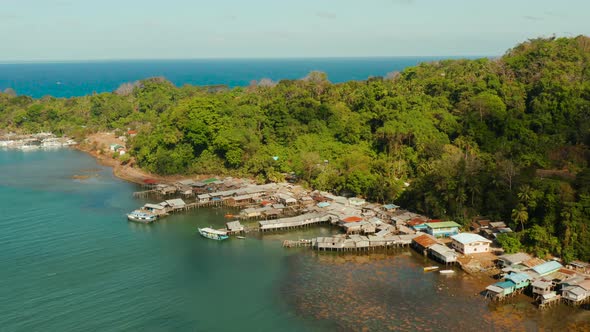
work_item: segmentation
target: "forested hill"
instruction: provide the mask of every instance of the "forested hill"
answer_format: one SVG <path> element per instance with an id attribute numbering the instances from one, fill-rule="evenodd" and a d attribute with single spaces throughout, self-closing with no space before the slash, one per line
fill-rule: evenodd
<path id="1" fill-rule="evenodd" d="M 159 173 L 205 173 L 251 175 L 263 180 L 281 180 L 285 173 L 295 172 L 300 180 L 318 189 L 362 195 L 377 201 L 394 201 L 434 217 L 450 218 L 467 223 L 473 215 L 484 215 L 507 221 L 520 232 L 514 237 L 502 237 L 508 251 L 523 246 L 540 254 L 552 253 L 567 258 L 590 259 L 590 62 L 590 38 L 582 36 L 576 38 L 536 39 L 519 45 L 498 59 L 452 60 L 427 63 L 379 78 L 332 85 L 324 74 L 315 72 L 300 80 L 271 81 L 264 80 L 245 88 L 175 86 L 164 79 L 156 78 L 123 85 L 116 92 L 69 99 L 44 98 L 37 100 L 7 92 L 0 95 L 0 124 L 9 130 L 34 132 L 43 130 L 82 136 L 89 131 L 135 128 L 140 132 L 131 142 L 131 153 L 140 167 Z"/>

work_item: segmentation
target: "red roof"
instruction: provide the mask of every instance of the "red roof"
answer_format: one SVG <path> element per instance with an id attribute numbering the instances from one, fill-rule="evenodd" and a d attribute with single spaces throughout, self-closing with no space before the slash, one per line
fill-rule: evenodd
<path id="1" fill-rule="evenodd" d="M 438 219 L 433 219 L 428 222 L 430 223 L 435 223 L 442 222 L 442 220 Z"/>
<path id="2" fill-rule="evenodd" d="M 272 202 L 265 200 L 264 199 L 261 203 L 262 206 L 266 206 L 267 205 L 272 204 Z"/>
<path id="3" fill-rule="evenodd" d="M 437 244 L 438 242 L 436 239 L 431 236 L 427 234 L 423 234 L 413 239 L 413 241 L 420 245 L 420 246 L 424 248 L 428 248 L 433 245 Z"/>
<path id="4" fill-rule="evenodd" d="M 146 184 L 157 184 L 157 180 L 153 179 L 145 179 L 142 181 Z"/>
<path id="5" fill-rule="evenodd" d="M 427 221 L 421 218 L 415 218 L 413 219 L 406 224 L 409 226 L 414 226 L 426 223 Z"/>
<path id="6" fill-rule="evenodd" d="M 342 221 L 346 223 L 359 222 L 363 220 L 364 219 L 356 216 L 351 216 L 353 217 L 348 217 L 343 219 Z"/>

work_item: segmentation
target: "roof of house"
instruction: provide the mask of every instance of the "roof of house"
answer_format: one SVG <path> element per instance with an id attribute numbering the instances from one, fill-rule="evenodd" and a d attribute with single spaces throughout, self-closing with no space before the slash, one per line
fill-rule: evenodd
<path id="1" fill-rule="evenodd" d="M 531 256 L 525 253 L 519 252 L 520 253 L 509 254 L 503 255 L 499 257 L 499 259 L 510 264 L 510 265 L 522 263 L 523 262 L 531 259 Z"/>
<path id="2" fill-rule="evenodd" d="M 583 288 L 577 285 L 573 286 L 569 286 L 563 289 L 565 290 L 562 291 L 572 293 L 577 296 L 583 296 L 586 292 L 587 291 Z"/>
<path id="3" fill-rule="evenodd" d="M 433 229 L 444 228 L 449 228 L 456 227 L 460 228 L 462 226 L 457 223 L 453 221 L 448 221 L 444 222 L 432 222 L 426 223 L 426 226 Z"/>
<path id="4" fill-rule="evenodd" d="M 238 230 L 243 229 L 243 227 L 239 221 L 233 221 L 231 222 L 227 222 L 226 225 L 228 229 L 233 230 Z"/>
<path id="5" fill-rule="evenodd" d="M 176 198 L 178 199 L 172 199 L 164 201 L 170 205 L 170 206 L 174 207 L 178 207 L 185 206 L 186 204 L 182 199 Z"/>
<path id="6" fill-rule="evenodd" d="M 458 256 L 458 254 L 452 249 L 444 245 L 440 244 L 435 244 L 430 247 L 430 250 L 439 254 L 447 257 L 450 256 Z"/>
<path id="7" fill-rule="evenodd" d="M 358 222 L 363 220 L 363 218 L 356 216 L 353 216 L 349 217 L 342 219 L 343 222 L 348 223 L 354 222 Z"/>
<path id="8" fill-rule="evenodd" d="M 383 206 L 386 210 L 396 209 L 400 207 L 394 204 L 388 204 Z"/>
<path id="9" fill-rule="evenodd" d="M 545 275 L 554 271 L 558 270 L 563 267 L 559 262 L 555 261 L 549 261 L 542 264 L 536 266 L 532 268 L 532 269 L 540 275 Z"/>
<path id="10" fill-rule="evenodd" d="M 510 273 L 506 278 L 506 280 L 509 280 L 517 284 L 530 280 L 530 276 L 526 274 L 522 273 Z"/>
<path id="11" fill-rule="evenodd" d="M 524 261 L 522 261 L 522 264 L 530 268 L 532 268 L 534 267 L 542 264 L 546 262 L 545 261 L 539 258 L 535 257 Z"/>
<path id="12" fill-rule="evenodd" d="M 413 239 L 414 243 L 415 242 L 424 248 L 428 248 L 438 243 L 438 242 L 435 238 L 430 235 L 426 234 L 423 234 Z"/>
<path id="13" fill-rule="evenodd" d="M 588 279 L 587 279 L 583 281 L 579 283 L 578 282 L 578 286 L 583 288 L 588 291 L 590 291 L 590 280 Z"/>
<path id="14" fill-rule="evenodd" d="M 164 209 L 164 207 L 163 206 L 159 204 L 154 204 L 148 203 L 144 205 L 147 209 L 148 208 L 159 210 Z"/>
<path id="15" fill-rule="evenodd" d="M 463 244 L 469 244 L 475 242 L 482 242 L 491 243 L 492 241 L 485 238 L 477 234 L 469 233 L 462 233 L 455 235 L 451 236 L 452 239 L 457 241 Z"/>
<path id="16" fill-rule="evenodd" d="M 538 288 L 545 289 L 551 286 L 552 286 L 552 282 L 543 280 L 538 280 L 532 283 L 532 285 L 533 287 Z"/>
<path id="17" fill-rule="evenodd" d="M 512 288 L 517 285 L 513 282 L 509 280 L 505 281 L 499 282 L 493 285 L 499 287 L 503 289 L 509 288 Z"/>
<path id="18" fill-rule="evenodd" d="M 422 224 L 425 224 L 427 221 L 421 218 L 417 217 L 418 218 L 414 218 L 408 222 L 407 223 L 408 226 L 414 226 Z"/>

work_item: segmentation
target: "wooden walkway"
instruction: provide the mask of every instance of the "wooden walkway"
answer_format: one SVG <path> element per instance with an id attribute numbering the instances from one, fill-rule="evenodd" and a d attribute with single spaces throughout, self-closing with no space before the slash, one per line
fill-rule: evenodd
<path id="1" fill-rule="evenodd" d="M 390 235 L 381 237 L 372 235 L 366 236 L 357 235 L 326 237 L 319 237 L 312 240 L 312 248 L 319 251 L 368 251 L 382 249 L 403 247 L 410 246 L 412 239 L 417 236 L 412 234 L 413 235 Z"/>
<path id="2" fill-rule="evenodd" d="M 312 240 L 301 239 L 299 240 L 285 240 L 283 243 L 283 247 L 286 248 L 290 248 L 307 247 L 311 247 L 313 242 L 312 241 Z"/>
<path id="3" fill-rule="evenodd" d="M 325 214 L 313 213 L 305 214 L 293 217 L 259 221 L 259 228 L 261 232 L 284 230 L 289 229 L 305 227 L 317 224 L 326 223 L 330 220 L 330 216 Z"/>

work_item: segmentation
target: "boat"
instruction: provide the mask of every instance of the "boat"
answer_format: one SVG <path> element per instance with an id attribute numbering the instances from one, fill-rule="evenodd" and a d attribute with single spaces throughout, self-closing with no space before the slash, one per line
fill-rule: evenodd
<path id="1" fill-rule="evenodd" d="M 217 230 L 210 228 L 198 228 L 199 233 L 204 237 L 215 240 L 224 240 L 228 238 L 227 232 L 223 231 Z"/>
<path id="2" fill-rule="evenodd" d="M 232 214 L 225 214 L 224 217 L 229 219 L 234 218 L 234 215 Z"/>
<path id="3" fill-rule="evenodd" d="M 455 273 L 455 271 L 450 269 L 448 270 L 440 270 L 439 273 L 442 274 L 451 274 Z"/>
<path id="4" fill-rule="evenodd" d="M 236 236 L 237 239 L 245 239 L 245 237 L 243 236 Z"/>
<path id="5" fill-rule="evenodd" d="M 136 210 L 128 214 L 127 215 L 127 219 L 130 221 L 146 223 L 150 223 L 155 221 L 158 217 L 155 215 L 139 211 Z"/>
<path id="6" fill-rule="evenodd" d="M 440 268 L 437 266 L 430 266 L 428 267 L 424 267 L 424 272 L 428 272 L 437 270 Z"/>

